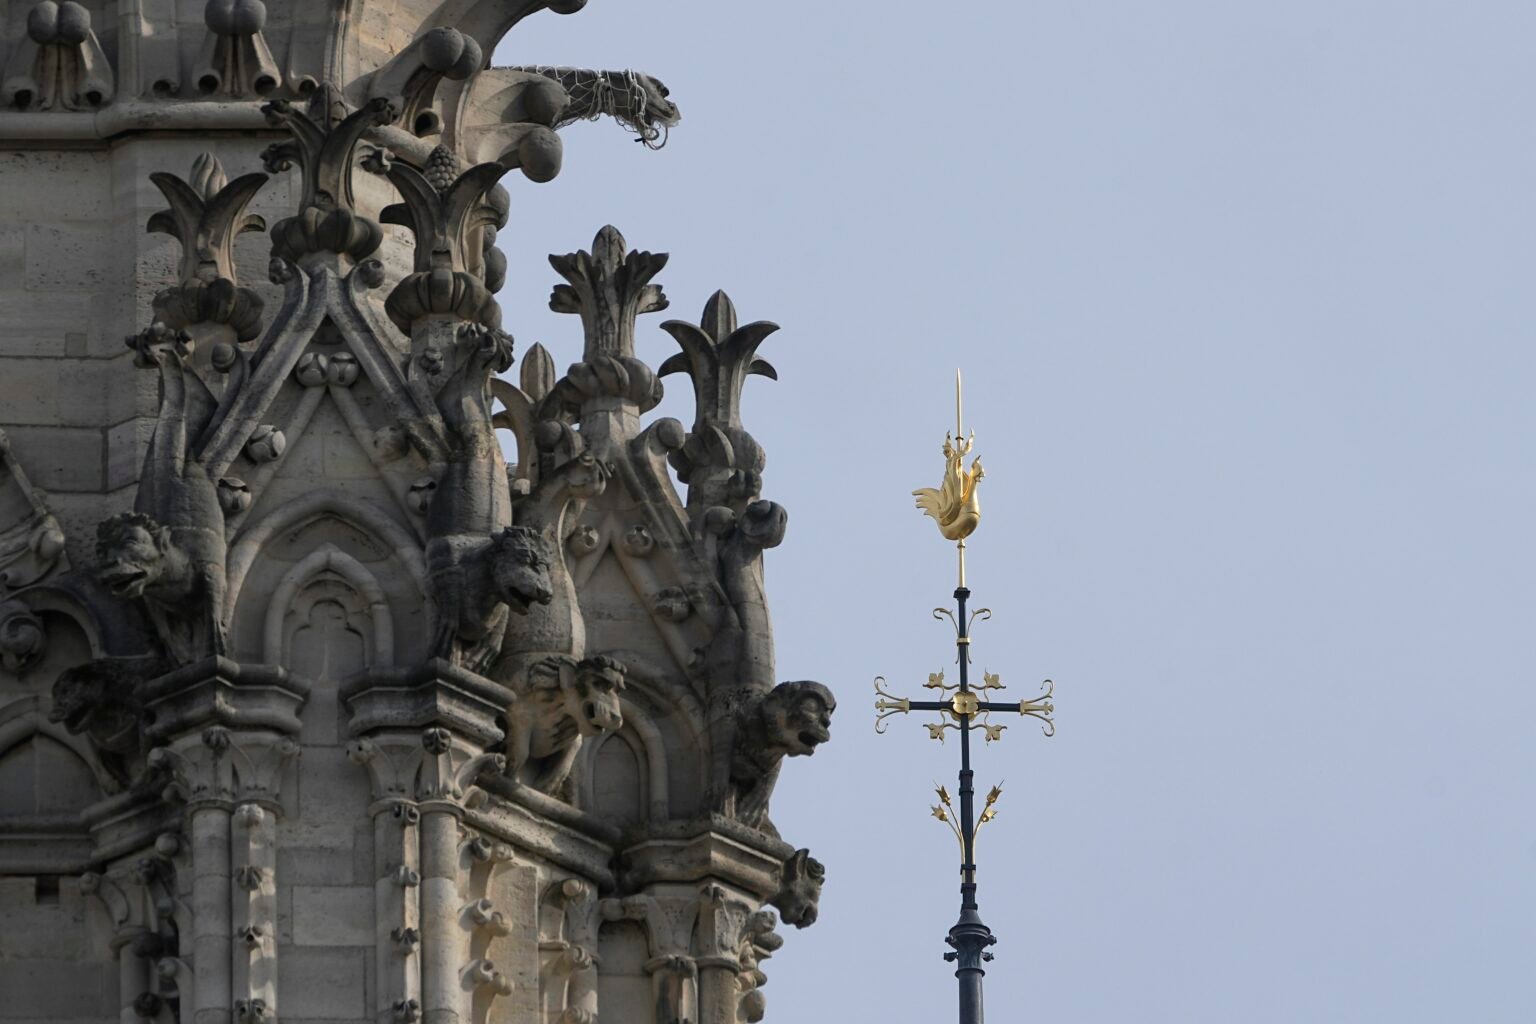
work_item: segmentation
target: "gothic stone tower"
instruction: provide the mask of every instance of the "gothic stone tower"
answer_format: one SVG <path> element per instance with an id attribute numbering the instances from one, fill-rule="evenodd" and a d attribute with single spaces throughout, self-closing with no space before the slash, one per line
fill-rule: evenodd
<path id="1" fill-rule="evenodd" d="M 666 262 L 603 227 L 588 250 L 554 257 L 553 309 L 578 315 L 583 339 L 560 359 L 537 345 L 515 354 L 495 297 L 506 263 L 493 244 L 511 205 L 559 172 L 563 124 L 606 114 L 655 145 L 679 115 L 657 80 L 631 72 L 489 67 L 486 55 L 526 15 L 576 12 L 577 0 L 10 0 L 0 7 L 0 993 L 0 1020 L 252 1024 L 281 1020 L 407 1024 L 730 1024 L 764 1017 L 762 960 L 782 942 L 774 928 L 814 921 L 823 871 L 773 828 L 768 801 L 783 760 L 825 742 L 834 699 L 819 682 L 777 683 L 761 561 L 785 534 L 785 509 L 761 497 L 764 456 L 738 414 L 745 378 L 775 373 L 756 353 L 773 324 L 739 325 L 730 300 L 717 292 L 698 323 L 662 322 L 680 350 L 654 371 L 635 357 L 636 318 L 668 305 L 654 278 Z M 669 374 L 687 376 L 697 399 L 694 423 L 647 419 Z"/>

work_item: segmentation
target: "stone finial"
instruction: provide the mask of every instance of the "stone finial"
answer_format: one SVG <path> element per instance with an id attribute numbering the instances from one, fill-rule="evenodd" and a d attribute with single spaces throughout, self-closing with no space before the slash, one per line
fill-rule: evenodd
<path id="1" fill-rule="evenodd" d="M 158 320 L 178 329 L 202 322 L 228 324 L 242 342 L 260 334 L 262 301 L 255 291 L 237 286 L 233 242 L 240 233 L 265 230 L 264 219 L 245 210 L 269 177 L 261 172 L 250 173 L 228 183 L 219 160 L 206 151 L 194 162 L 190 181 L 159 171 L 149 176 L 165 197 L 170 207 L 150 216 L 147 230 L 172 235 L 181 245 L 180 283 L 158 292 L 153 303 Z"/>
<path id="2" fill-rule="evenodd" d="M 0 85 L 0 105 L 21 110 L 83 110 L 101 107 L 112 100 L 115 88 L 115 76 L 92 26 L 90 11 L 73 0 L 41 0 L 28 13 L 26 32 L 12 54 L 5 79 Z"/>
<path id="3" fill-rule="evenodd" d="M 584 359 L 591 360 L 602 355 L 628 359 L 635 355 L 634 331 L 637 315 L 666 309 L 669 304 L 661 287 L 649 282 L 666 265 L 668 255 L 628 250 L 624 236 L 612 225 L 603 227 L 595 237 L 590 251 L 580 251 L 562 256 L 550 255 L 549 262 L 568 283 L 554 287 L 549 304 L 552 311 L 580 314 L 585 332 Z"/>
<path id="4" fill-rule="evenodd" d="M 663 391 L 655 372 L 635 357 L 635 321 L 639 314 L 667 309 L 668 302 L 661 287 L 649 282 L 666 265 L 667 255 L 627 250 L 627 243 L 617 229 L 607 225 L 595 237 L 591 250 L 550 257 L 550 263 L 569 283 L 554 287 L 549 303 L 552 311 L 579 314 L 584 328 L 584 355 L 556 385 L 554 396 L 560 406 L 582 417 L 593 443 L 600 447 L 605 436 L 620 440 L 632 435 L 637 425 L 631 422 L 600 427 L 587 422 L 586 412 L 592 399 L 617 398 L 629 403 L 626 420 L 657 406 Z"/>
<path id="5" fill-rule="evenodd" d="M 495 185 L 509 168 L 497 163 L 483 163 L 458 174 L 457 159 L 445 146 L 436 147 L 421 170 L 378 148 L 365 158 L 364 168 L 387 177 L 405 201 L 385 208 L 380 217 L 386 223 L 408 226 L 415 237 L 414 271 L 399 283 L 386 301 L 386 311 L 396 325 L 408 333 L 418 320 L 429 315 L 448 315 L 494 328 L 500 325 L 500 310 L 491 293 L 504 275 L 504 264 L 488 260 L 485 233 L 505 224 L 507 195 Z"/>
<path id="6" fill-rule="evenodd" d="M 208 0 L 204 12 L 204 20 L 208 33 L 193 74 L 199 91 L 205 94 L 221 94 L 236 98 L 265 95 L 282 85 L 282 74 L 263 35 L 268 11 L 262 0 Z"/>
<path id="7" fill-rule="evenodd" d="M 350 114 L 335 87 L 327 85 L 318 89 L 306 113 L 285 100 L 273 101 L 262 108 L 270 125 L 288 128 L 293 138 L 267 148 L 262 157 L 267 170 L 276 174 L 298 163 L 303 178 L 303 192 L 298 215 L 280 221 L 272 228 L 274 258 L 295 263 L 314 253 L 339 253 L 359 262 L 376 250 L 383 240 L 380 226 L 356 211 L 351 177 L 353 152 L 367 129 L 393 122 L 398 114 L 387 99 L 377 98 Z"/>
<path id="8" fill-rule="evenodd" d="M 684 350 L 667 359 L 660 367 L 659 376 L 686 371 L 694 384 L 696 411 L 694 427 L 684 447 L 669 458 L 681 481 L 689 485 L 689 504 L 692 508 L 722 506 L 739 508 L 743 502 L 757 496 L 761 489 L 761 472 L 766 462 L 763 450 L 741 424 L 740 401 L 746 377 L 756 374 L 776 380 L 778 375 L 771 364 L 755 355 L 760 343 L 780 328 L 771 322 L 759 321 L 738 327 L 735 307 L 724 291 L 718 291 L 707 301 L 699 325 L 671 319 L 661 325 Z"/>

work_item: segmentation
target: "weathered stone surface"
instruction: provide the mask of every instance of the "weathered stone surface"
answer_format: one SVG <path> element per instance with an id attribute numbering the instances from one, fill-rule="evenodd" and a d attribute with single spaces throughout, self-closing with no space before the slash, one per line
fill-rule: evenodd
<path id="1" fill-rule="evenodd" d="M 697 324 L 665 323 L 683 351 L 655 370 L 636 354 L 637 319 L 669 304 L 658 282 L 667 256 L 635 249 L 610 225 L 585 249 L 552 257 L 552 308 L 573 314 L 569 343 L 516 351 L 499 302 L 509 208 L 562 170 L 561 128 L 577 119 L 610 117 L 654 149 L 680 117 L 664 85 L 647 73 L 557 67 L 485 68 L 485 56 L 525 15 L 579 10 L 583 0 L 381 0 L 338 20 L 327 6 L 286 0 L 145 1 L 108 16 L 73 0 L 27 0 L 0 46 L 0 978 L 0 1021 L 304 1022 L 581 1024 L 759 1020 L 776 904 L 791 925 L 811 923 L 823 878 L 814 858 L 777 837 L 768 804 L 782 761 L 825 742 L 834 700 L 820 683 L 778 683 L 761 564 L 784 536 L 788 513 L 763 495 L 765 458 L 741 415 L 744 378 L 775 373 L 756 353 L 773 324 L 738 325 L 731 301 L 717 293 Z M 694 423 L 649 419 L 667 375 L 687 375 L 697 397 Z"/>

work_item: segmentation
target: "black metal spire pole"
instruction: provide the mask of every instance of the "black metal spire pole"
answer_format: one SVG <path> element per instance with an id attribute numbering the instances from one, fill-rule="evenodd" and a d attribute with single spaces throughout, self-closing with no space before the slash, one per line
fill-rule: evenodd
<path id="1" fill-rule="evenodd" d="M 957 967 L 960 1024 L 983 1024 L 983 963 L 994 959 L 988 948 L 998 940 L 981 918 L 977 896 L 976 838 L 980 828 L 995 817 L 1001 786 L 991 788 L 980 816 L 975 811 L 974 775 L 971 763 L 971 730 L 981 728 L 988 743 L 998 739 L 1008 726 L 989 722 L 989 714 L 1009 712 L 1040 719 L 1047 737 L 1054 734 L 1051 680 L 1045 680 L 1040 697 L 1015 703 L 981 699 L 1004 686 L 996 674 L 984 672 L 980 686 L 973 687 L 969 675 L 972 623 L 992 617 L 989 609 L 967 610 L 970 595 L 965 576 L 965 540 L 975 529 L 981 515 L 975 489 L 984 475 L 978 458 L 967 471 L 962 462 L 975 443 L 961 434 L 959 377 L 956 373 L 956 433 L 945 440 L 946 475 L 939 488 L 914 491 L 919 507 L 935 519 L 944 538 L 957 542 L 959 571 L 955 610 L 935 608 L 934 618 L 948 618 L 956 631 L 958 684 L 946 684 L 943 671 L 931 674 L 925 687 L 940 691 L 944 700 L 916 701 L 886 693 L 884 677 L 875 679 L 876 733 L 884 733 L 888 717 L 913 711 L 940 712 L 939 723 L 926 725 L 931 738 L 943 741 L 945 731 L 955 729 L 960 735 L 959 803 L 958 816 L 945 787 L 936 788 L 941 804 L 933 807 L 933 815 L 953 829 L 961 849 L 960 916 L 945 938 L 951 950 L 943 956 Z"/>
<path id="2" fill-rule="evenodd" d="M 955 962 L 959 991 L 959 1019 L 962 1024 L 983 1024 L 983 962 L 993 959 L 987 947 L 995 943 L 996 937 L 981 919 L 977 899 L 973 774 L 970 757 L 970 714 L 963 713 L 957 716 L 960 722 L 961 766 L 959 771 L 960 827 L 962 854 L 961 877 L 961 906 L 959 918 L 945 939 L 953 949 L 944 955 L 947 961 Z M 957 694 L 970 694 L 968 673 L 969 641 L 966 604 L 970 591 L 961 585 L 955 592 L 959 680 Z"/>

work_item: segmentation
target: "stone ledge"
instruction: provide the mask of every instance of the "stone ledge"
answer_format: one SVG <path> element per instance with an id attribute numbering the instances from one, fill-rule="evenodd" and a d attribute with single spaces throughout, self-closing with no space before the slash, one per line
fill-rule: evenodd
<path id="1" fill-rule="evenodd" d="M 309 693 L 310 684 L 283 669 L 264 665 L 246 665 L 216 655 L 149 681 L 144 688 L 145 707 L 150 719 L 144 735 L 149 745 L 181 732 L 218 725 L 241 729 L 268 728 L 294 736 L 300 732 L 299 711 Z"/>

